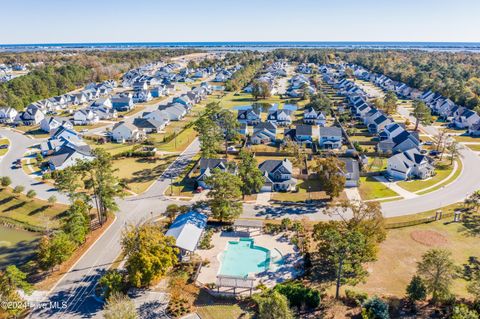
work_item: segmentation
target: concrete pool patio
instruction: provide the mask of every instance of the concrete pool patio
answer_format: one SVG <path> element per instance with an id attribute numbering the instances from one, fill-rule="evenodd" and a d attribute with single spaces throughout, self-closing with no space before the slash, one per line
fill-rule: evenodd
<path id="1" fill-rule="evenodd" d="M 216 284 L 221 265 L 220 257 L 227 247 L 229 241 L 237 241 L 242 238 L 253 238 L 256 246 L 264 247 L 271 251 L 278 250 L 283 257 L 283 264 L 279 265 L 273 270 L 267 270 L 263 272 L 255 274 L 255 287 L 261 283 L 268 287 L 272 287 L 277 283 L 297 277 L 300 273 L 302 260 L 295 246 L 290 243 L 290 239 L 283 234 L 272 235 L 264 234 L 253 235 L 249 236 L 243 232 L 228 232 L 222 231 L 214 233 L 212 240 L 214 247 L 208 250 L 197 250 L 196 253 L 205 261 L 209 261 L 201 269 L 197 278 L 197 284 L 204 286 L 209 286 L 213 283 Z"/>

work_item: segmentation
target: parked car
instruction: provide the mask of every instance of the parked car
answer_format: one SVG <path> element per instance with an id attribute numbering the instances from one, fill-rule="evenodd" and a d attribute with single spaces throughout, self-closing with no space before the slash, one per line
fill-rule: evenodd
<path id="1" fill-rule="evenodd" d="M 6 144 L 2 144 L 1 146 L 0 144 L 0 149 L 7 149 L 8 147 L 8 145 Z"/>
<path id="2" fill-rule="evenodd" d="M 433 150 L 429 152 L 429 155 L 432 156 L 437 156 L 441 153 L 439 151 Z"/>
<path id="3" fill-rule="evenodd" d="M 429 146 L 433 145 L 433 142 L 431 141 L 427 141 L 423 143 L 424 145 Z"/>
<path id="4" fill-rule="evenodd" d="M 15 160 L 12 164 L 13 164 L 13 168 L 21 168 L 21 159 L 19 159 Z"/>

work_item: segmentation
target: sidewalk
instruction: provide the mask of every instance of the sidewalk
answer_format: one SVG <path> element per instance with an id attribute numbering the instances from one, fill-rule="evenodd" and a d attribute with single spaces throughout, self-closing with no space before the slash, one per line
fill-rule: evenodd
<path id="1" fill-rule="evenodd" d="M 385 186 L 389 188 L 405 199 L 409 199 L 414 198 L 420 196 L 416 194 L 408 191 L 402 188 L 394 183 L 387 180 L 382 176 L 375 176 L 374 178 L 378 181 L 385 185 Z"/>

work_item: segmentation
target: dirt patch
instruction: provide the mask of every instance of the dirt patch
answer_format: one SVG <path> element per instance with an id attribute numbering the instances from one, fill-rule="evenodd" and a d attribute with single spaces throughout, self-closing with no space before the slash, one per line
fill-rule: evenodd
<path id="1" fill-rule="evenodd" d="M 410 233 L 411 238 L 415 241 L 426 246 L 443 246 L 447 244 L 448 244 L 448 239 L 443 235 L 438 232 L 429 230 L 415 230 Z"/>

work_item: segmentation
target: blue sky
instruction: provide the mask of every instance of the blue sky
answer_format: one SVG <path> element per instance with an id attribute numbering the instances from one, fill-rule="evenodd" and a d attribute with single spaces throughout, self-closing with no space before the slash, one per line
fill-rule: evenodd
<path id="1" fill-rule="evenodd" d="M 239 1 L 225 0 L 133 0 L 0 0 L 0 44 L 26 43 L 103 42 L 173 42 L 196 41 L 439 41 L 480 42 L 480 0 L 340 0 L 243 0 Z"/>

